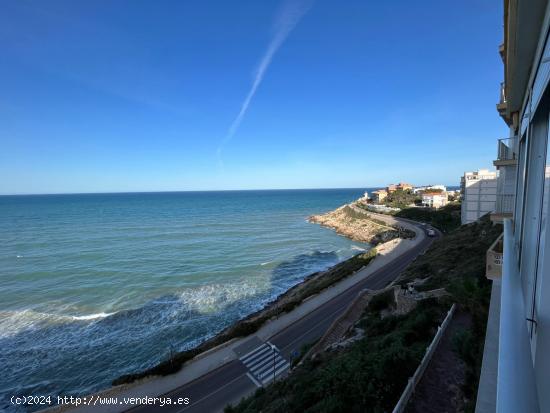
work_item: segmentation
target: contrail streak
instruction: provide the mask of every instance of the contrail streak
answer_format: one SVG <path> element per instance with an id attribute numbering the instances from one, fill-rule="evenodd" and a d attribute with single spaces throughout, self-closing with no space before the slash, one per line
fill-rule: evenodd
<path id="1" fill-rule="evenodd" d="M 220 144 L 217 149 L 217 153 L 219 164 L 223 168 L 222 154 L 224 146 L 232 139 L 238 129 L 261 82 L 275 54 L 291 32 L 311 6 L 312 1 L 296 1 L 286 0 L 281 9 L 275 22 L 273 36 L 257 68 L 252 85 L 242 104 L 238 114 L 230 126 L 227 133 Z"/>

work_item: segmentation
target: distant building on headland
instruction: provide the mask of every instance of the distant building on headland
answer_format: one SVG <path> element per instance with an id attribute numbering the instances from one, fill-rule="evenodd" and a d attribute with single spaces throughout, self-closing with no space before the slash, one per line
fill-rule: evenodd
<path id="1" fill-rule="evenodd" d="M 405 191 L 408 190 L 412 190 L 413 186 L 410 184 L 403 182 L 401 182 L 397 184 L 390 184 L 386 187 L 386 191 L 389 193 L 396 192 L 394 191 L 401 190 Z"/>
<path id="2" fill-rule="evenodd" d="M 446 186 L 444 185 L 425 185 L 427 186 L 423 186 L 415 187 L 412 189 L 414 193 L 422 192 L 427 191 L 439 191 L 446 192 L 447 190 Z"/>
<path id="3" fill-rule="evenodd" d="M 424 192 L 422 195 L 422 205 L 425 207 L 435 208 L 436 209 L 447 205 L 448 201 L 447 192 Z"/>
<path id="4" fill-rule="evenodd" d="M 388 193 L 386 190 L 382 189 L 375 191 L 372 192 L 372 198 L 373 202 L 377 203 L 381 203 L 387 197 Z"/>
<path id="5" fill-rule="evenodd" d="M 461 179 L 462 202 L 461 211 L 461 220 L 463 225 L 475 221 L 485 214 L 493 212 L 496 206 L 497 190 L 497 173 L 486 169 L 481 169 L 474 172 L 465 172 Z"/>

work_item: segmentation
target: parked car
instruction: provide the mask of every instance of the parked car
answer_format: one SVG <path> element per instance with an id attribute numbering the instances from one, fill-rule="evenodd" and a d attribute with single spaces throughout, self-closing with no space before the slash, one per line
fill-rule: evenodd
<path id="1" fill-rule="evenodd" d="M 427 236 L 432 237 L 436 236 L 435 235 L 435 231 L 434 230 L 430 228 L 429 230 L 428 228 L 426 232 Z"/>

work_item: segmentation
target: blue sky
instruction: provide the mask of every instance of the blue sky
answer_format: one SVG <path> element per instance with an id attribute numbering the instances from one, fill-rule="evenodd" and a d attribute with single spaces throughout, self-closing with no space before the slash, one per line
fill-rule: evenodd
<path id="1" fill-rule="evenodd" d="M 458 184 L 459 176 L 466 170 L 492 166 L 498 137 L 506 137 L 506 128 L 495 109 L 503 69 L 497 51 L 502 39 L 502 2 L 458 1 L 273 1 L 72 1 L 4 0 L 0 22 L 0 194 L 37 193 L 339 187 L 374 187 L 401 180 L 419 184 L 433 183 Z M 247 96 L 251 98 L 240 118 L 236 120 Z M 255 79 L 258 86 L 250 97 Z"/>

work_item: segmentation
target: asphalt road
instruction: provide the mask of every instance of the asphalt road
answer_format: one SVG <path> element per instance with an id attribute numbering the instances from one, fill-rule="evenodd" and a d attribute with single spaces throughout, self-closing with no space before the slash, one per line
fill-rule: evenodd
<path id="1" fill-rule="evenodd" d="M 426 250 L 440 234 L 436 231 L 437 237 L 433 238 L 427 237 L 419 244 L 376 271 L 364 280 L 359 282 L 272 337 L 269 341 L 277 347 L 288 360 L 293 351 L 298 350 L 304 345 L 319 339 L 337 317 L 341 315 L 360 290 L 367 288 L 375 290 L 383 288 L 396 279 L 403 269 L 421 253 Z M 190 398 L 190 405 L 150 406 L 137 406 L 128 411 L 132 413 L 141 413 L 159 411 L 170 413 L 199 413 L 223 411 L 225 405 L 239 401 L 243 397 L 253 392 L 257 387 L 247 375 L 247 369 L 240 360 L 234 360 L 203 376 L 168 393 L 163 397 L 169 397 L 173 400 L 180 398 Z"/>

